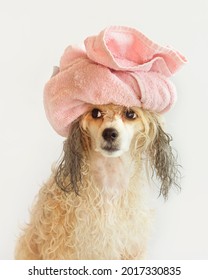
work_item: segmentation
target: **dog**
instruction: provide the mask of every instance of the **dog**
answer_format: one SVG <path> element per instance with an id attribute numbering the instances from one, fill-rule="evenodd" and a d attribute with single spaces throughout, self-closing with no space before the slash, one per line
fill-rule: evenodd
<path id="1" fill-rule="evenodd" d="M 111 104 L 107 105 L 90 106 L 88 111 L 73 122 L 66 140 L 63 146 L 63 157 L 58 163 L 51 176 L 41 189 L 31 213 L 30 221 L 23 231 L 16 248 L 16 259 L 48 259 L 101 260 L 141 259 L 145 258 L 151 221 L 151 211 L 148 205 L 148 174 L 150 173 L 159 179 L 161 187 L 158 193 L 167 199 L 171 185 L 178 185 L 179 170 L 176 157 L 171 146 L 172 137 L 164 131 L 160 114 L 136 107 L 127 107 Z"/>

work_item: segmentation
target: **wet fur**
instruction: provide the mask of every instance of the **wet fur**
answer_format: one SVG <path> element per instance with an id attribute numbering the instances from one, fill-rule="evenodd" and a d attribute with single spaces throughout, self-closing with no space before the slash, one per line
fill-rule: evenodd
<path id="1" fill-rule="evenodd" d="M 145 256 L 151 213 L 146 203 L 146 189 L 144 185 L 145 173 L 145 166 L 149 165 L 153 175 L 157 177 L 161 183 L 160 193 L 167 199 L 171 185 L 178 185 L 177 180 L 179 175 L 176 160 L 170 145 L 172 137 L 164 132 L 160 123 L 160 117 L 155 114 L 136 109 L 142 121 L 143 129 L 132 141 L 130 151 L 118 158 L 105 158 L 92 150 L 89 132 L 83 129 L 81 118 L 74 122 L 68 137 L 64 144 L 64 151 L 63 158 L 49 180 L 41 189 L 31 213 L 31 219 L 18 242 L 16 250 L 16 259 L 141 259 Z"/>

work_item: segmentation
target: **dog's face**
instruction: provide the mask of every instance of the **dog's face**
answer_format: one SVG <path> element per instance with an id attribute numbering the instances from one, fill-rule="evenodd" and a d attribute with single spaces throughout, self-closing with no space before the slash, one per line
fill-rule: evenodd
<path id="1" fill-rule="evenodd" d="M 127 152 L 132 156 L 132 160 L 140 161 L 142 153 L 144 154 L 147 161 L 148 161 L 153 173 L 161 182 L 160 192 L 166 199 L 171 185 L 177 185 L 178 172 L 177 163 L 170 144 L 172 137 L 163 131 L 160 121 L 160 116 L 156 114 L 136 107 L 128 108 L 123 106 L 111 105 L 104 105 L 100 106 L 92 106 L 89 111 L 74 122 L 71 126 L 68 137 L 64 144 L 64 155 L 62 160 L 57 169 L 57 172 L 55 177 L 57 185 L 66 192 L 72 190 L 78 194 L 80 186 L 82 185 L 82 167 L 89 157 L 91 152 L 95 152 L 107 157 L 119 157 Z"/>
<path id="2" fill-rule="evenodd" d="M 85 131 L 87 131 L 91 141 L 91 149 L 101 154 L 106 157 L 119 157 L 124 153 L 129 151 L 131 146 L 136 139 L 140 133 L 142 135 L 144 131 L 144 125 L 142 121 L 141 114 L 141 110 L 134 108 L 126 108 L 122 106 L 108 105 L 101 106 L 92 107 L 88 113 L 83 117 L 82 122 L 82 126 Z"/>

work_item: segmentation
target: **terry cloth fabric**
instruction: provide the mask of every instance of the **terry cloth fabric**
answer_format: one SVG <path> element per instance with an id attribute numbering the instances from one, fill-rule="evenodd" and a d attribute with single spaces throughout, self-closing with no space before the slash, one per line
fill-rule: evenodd
<path id="1" fill-rule="evenodd" d="M 85 50 L 69 46 L 65 51 L 60 62 L 60 69 L 56 68 L 54 74 L 45 86 L 44 93 L 44 104 L 47 117 L 50 123 L 57 133 L 65 137 L 68 135 L 71 123 L 88 110 L 89 104 L 102 105 L 111 103 L 128 107 L 137 106 L 147 110 L 159 113 L 163 113 L 169 110 L 176 100 L 176 91 L 174 86 L 169 77 L 182 67 L 186 61 L 185 57 L 171 47 L 164 47 L 157 44 L 149 39 L 142 33 L 132 28 L 117 26 L 112 26 L 104 30 L 96 36 L 88 37 L 85 41 Z"/>

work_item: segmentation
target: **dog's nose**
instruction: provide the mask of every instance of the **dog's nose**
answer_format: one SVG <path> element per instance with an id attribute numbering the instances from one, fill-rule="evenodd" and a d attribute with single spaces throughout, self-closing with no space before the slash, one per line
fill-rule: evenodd
<path id="1" fill-rule="evenodd" d="M 103 131 L 102 135 L 105 140 L 109 142 L 111 142 L 115 141 L 118 136 L 118 131 L 116 129 L 112 128 L 107 128 Z"/>

